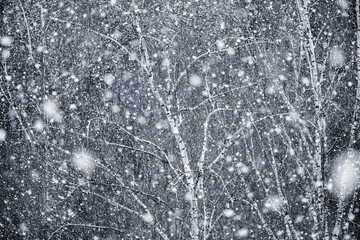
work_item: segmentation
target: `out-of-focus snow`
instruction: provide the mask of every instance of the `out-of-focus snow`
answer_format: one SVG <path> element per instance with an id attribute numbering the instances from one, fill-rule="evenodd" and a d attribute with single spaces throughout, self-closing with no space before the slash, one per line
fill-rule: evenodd
<path id="1" fill-rule="evenodd" d="M 335 163 L 333 174 L 331 180 L 328 182 L 332 183 L 332 187 L 329 189 L 338 196 L 345 198 L 355 190 L 358 185 L 360 179 L 359 177 L 360 173 L 359 169 L 360 163 L 360 153 L 355 150 L 351 149 L 341 154 L 336 158 Z"/>
<path id="2" fill-rule="evenodd" d="M 340 48 L 339 46 L 334 46 L 336 47 L 333 47 L 330 53 L 330 64 L 334 67 L 340 67 L 344 65 L 345 61 L 345 57 L 343 52 Z"/>
<path id="3" fill-rule="evenodd" d="M 229 218 L 234 216 L 235 214 L 234 210 L 230 209 L 225 209 L 223 212 L 224 216 Z"/>
<path id="4" fill-rule="evenodd" d="M 231 47 L 230 46 L 227 50 L 227 54 L 231 56 L 234 55 L 235 55 L 235 49 Z"/>
<path id="5" fill-rule="evenodd" d="M 103 78 L 104 82 L 109 86 L 111 86 L 113 83 L 115 79 L 115 76 L 113 74 L 109 73 L 107 74 L 105 74 Z"/>
<path id="6" fill-rule="evenodd" d="M 148 223 L 152 223 L 154 220 L 153 216 L 149 213 L 146 213 L 142 215 L 143 220 Z"/>
<path id="7" fill-rule="evenodd" d="M 345 11 L 349 8 L 349 4 L 347 0 L 337 0 L 337 3 L 340 8 Z"/>
<path id="8" fill-rule="evenodd" d="M 44 126 L 43 122 L 40 120 L 36 120 L 34 124 L 34 127 L 36 131 L 41 132 L 43 130 Z"/>
<path id="9" fill-rule="evenodd" d="M 77 169 L 89 175 L 95 170 L 95 160 L 91 155 L 91 154 L 83 150 L 81 151 L 80 151 L 75 154 L 74 155 L 73 160 L 75 165 Z"/>
<path id="10" fill-rule="evenodd" d="M 19 223 L 19 228 L 20 232 L 22 235 L 26 235 L 29 230 L 27 224 L 23 223 L 21 223 L 20 225 Z"/>
<path id="11" fill-rule="evenodd" d="M 46 116 L 56 121 L 57 122 L 61 122 L 62 120 L 62 115 L 60 110 L 59 109 L 58 105 L 56 101 L 52 99 L 48 99 L 47 101 L 46 99 L 43 105 L 43 109 Z"/>
<path id="12" fill-rule="evenodd" d="M 2 52 L 2 57 L 3 61 L 6 61 L 10 56 L 10 50 L 6 49 L 5 48 Z"/>
<path id="13" fill-rule="evenodd" d="M 239 238 L 247 237 L 248 236 L 248 232 L 249 232 L 247 228 L 241 228 L 241 229 L 237 231 L 236 236 L 241 237 Z"/>
<path id="14" fill-rule="evenodd" d="M 216 41 L 216 44 L 218 48 L 220 51 L 225 47 L 225 43 L 221 40 L 217 40 L 219 41 Z"/>
<path id="15" fill-rule="evenodd" d="M 4 36 L 0 38 L 0 41 L 1 45 L 6 46 L 6 47 L 11 46 L 11 45 L 13 41 L 11 37 L 7 36 Z"/>
<path id="16" fill-rule="evenodd" d="M 301 81 L 305 86 L 309 86 L 310 85 L 310 81 L 309 78 L 305 77 L 304 76 L 301 80 Z"/>
<path id="17" fill-rule="evenodd" d="M 191 75 L 189 81 L 192 86 L 197 87 L 201 85 L 202 81 L 200 77 L 199 76 L 194 74 L 195 75 Z"/>
<path id="18" fill-rule="evenodd" d="M 143 115 L 139 115 L 137 118 L 137 122 L 142 125 L 146 124 L 147 120 L 146 119 Z"/>
<path id="19" fill-rule="evenodd" d="M 164 58 L 164 60 L 162 62 L 162 66 L 166 68 L 170 67 L 170 60 L 168 58 Z"/>
<path id="20" fill-rule="evenodd" d="M 184 197 L 186 201 L 187 201 L 191 202 L 193 199 L 193 194 L 191 192 L 187 192 Z"/>
<path id="21" fill-rule="evenodd" d="M 4 129 L 0 129 L 0 142 L 4 142 L 6 139 L 6 135 L 7 135 L 5 130 Z"/>
<path id="22" fill-rule="evenodd" d="M 269 196 L 266 201 L 264 205 L 265 209 L 265 211 L 280 211 L 282 206 L 283 206 L 283 201 L 279 196 L 273 195 L 275 196 Z"/>

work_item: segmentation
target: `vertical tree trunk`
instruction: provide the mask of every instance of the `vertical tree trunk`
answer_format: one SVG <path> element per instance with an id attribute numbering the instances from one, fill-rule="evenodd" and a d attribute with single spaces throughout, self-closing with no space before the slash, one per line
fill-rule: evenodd
<path id="1" fill-rule="evenodd" d="M 354 106 L 353 119 L 351 127 L 350 138 L 350 147 L 354 147 L 352 146 L 356 143 L 357 137 L 357 130 L 359 123 L 359 117 L 358 115 L 360 107 L 360 18 L 359 9 L 360 7 L 359 0 L 356 0 L 356 4 L 355 8 L 356 12 L 356 23 L 357 27 L 356 36 L 356 72 L 357 70 L 356 77 L 356 97 Z"/>
<path id="2" fill-rule="evenodd" d="M 302 39 L 305 45 L 305 50 L 308 57 L 308 62 L 310 70 L 311 82 L 311 86 L 313 94 L 314 101 L 315 115 L 315 122 L 314 137 L 315 141 L 314 152 L 314 174 L 316 174 L 314 185 L 316 191 L 318 212 L 320 213 L 320 222 L 322 222 L 322 230 L 326 231 L 325 230 L 324 196 L 323 177 L 323 164 L 324 166 L 323 157 L 324 150 L 323 148 L 325 144 L 324 141 L 327 138 L 322 134 L 325 134 L 325 117 L 321 98 L 322 94 L 321 83 L 318 76 L 318 70 L 315 51 L 315 45 L 313 40 L 313 36 L 311 28 L 309 16 L 308 5 L 311 2 L 308 0 L 304 0 L 304 3 L 302 5 L 300 0 L 297 0 L 297 5 L 299 10 L 302 28 L 305 33 L 305 38 Z"/>
<path id="3" fill-rule="evenodd" d="M 350 137 L 349 146 L 353 148 L 358 138 L 359 115 L 360 105 L 360 1 L 356 0 L 355 10 L 356 16 L 356 71 L 356 93 L 354 107 L 350 132 Z M 352 214 L 352 210 L 353 212 L 356 201 L 356 196 L 358 192 L 359 191 L 355 190 L 350 207 L 348 211 L 347 219 Z M 344 234 L 346 234 L 350 231 L 347 227 L 344 232 Z"/>

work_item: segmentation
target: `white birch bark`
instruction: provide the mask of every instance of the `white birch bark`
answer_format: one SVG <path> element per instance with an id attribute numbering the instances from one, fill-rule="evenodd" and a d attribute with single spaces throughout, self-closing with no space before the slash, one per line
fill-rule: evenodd
<path id="1" fill-rule="evenodd" d="M 310 24 L 309 13 L 308 5 L 310 1 L 308 0 L 304 0 L 303 5 L 300 0 L 297 0 L 297 6 L 299 11 L 301 22 L 302 27 L 306 34 L 304 37 L 302 32 L 299 33 L 305 46 L 305 50 L 308 57 L 308 62 L 310 70 L 311 84 L 311 88 L 313 93 L 315 112 L 315 122 L 314 137 L 315 141 L 314 152 L 314 165 L 313 169 L 316 176 L 316 181 L 312 184 L 314 184 L 316 190 L 317 200 L 317 208 L 320 215 L 322 226 L 323 224 L 322 228 L 325 232 L 325 223 L 326 221 L 325 216 L 324 209 L 323 164 L 323 151 L 324 140 L 327 138 L 322 135 L 325 133 L 324 128 L 325 119 L 324 116 L 322 102 L 321 98 L 322 94 L 321 87 L 321 83 L 318 77 L 318 69 L 315 51 L 315 47 L 314 43 L 313 36 Z"/>
<path id="2" fill-rule="evenodd" d="M 136 18 L 136 23 L 137 29 L 139 36 L 140 41 L 144 54 L 144 60 L 143 67 L 145 71 L 148 75 L 148 82 L 155 97 L 159 102 L 161 107 L 165 113 L 171 128 L 172 132 L 174 135 L 180 152 L 182 163 L 184 170 L 186 181 L 189 193 L 192 197 L 190 203 L 190 235 L 192 240 L 198 240 L 200 236 L 199 219 L 198 199 L 196 194 L 195 183 L 193 173 L 185 144 L 181 135 L 178 124 L 175 120 L 171 112 L 171 104 L 169 100 L 165 102 L 161 96 L 154 83 L 154 74 L 150 62 L 149 54 L 146 42 L 142 34 L 142 29 L 139 23 L 138 18 Z"/>
<path id="3" fill-rule="evenodd" d="M 357 137 L 357 131 L 359 124 L 359 118 L 360 102 L 359 104 L 360 98 L 360 14 L 359 9 L 360 7 L 359 0 L 356 0 L 355 13 L 356 11 L 356 23 L 357 27 L 356 34 L 356 96 L 354 108 L 353 119 L 351 127 L 350 138 L 350 147 L 351 147 L 356 143 Z"/>
<path id="4" fill-rule="evenodd" d="M 359 119 L 360 101 L 360 1 L 356 0 L 355 8 L 356 18 L 356 92 L 353 117 L 351 126 L 349 147 L 353 147 L 356 142 L 358 138 Z M 355 190 L 351 204 L 348 211 L 347 218 L 350 218 L 356 202 L 356 196 L 358 192 L 359 191 Z M 344 232 L 344 234 L 347 234 L 349 229 L 347 227 Z"/>

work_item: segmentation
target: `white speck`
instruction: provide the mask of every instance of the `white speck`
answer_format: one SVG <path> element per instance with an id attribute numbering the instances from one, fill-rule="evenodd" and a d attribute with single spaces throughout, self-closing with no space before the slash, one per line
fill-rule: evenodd
<path id="1" fill-rule="evenodd" d="M 225 43 L 221 40 L 217 40 L 216 43 L 217 46 L 220 51 L 225 47 Z"/>
<path id="2" fill-rule="evenodd" d="M 146 213 L 142 215 L 143 220 L 148 223 L 152 223 L 154 220 L 153 216 L 149 213 Z"/>
<path id="3" fill-rule="evenodd" d="M 76 104 L 70 104 L 69 108 L 71 109 L 69 110 L 73 110 L 77 108 Z"/>
<path id="4" fill-rule="evenodd" d="M 11 45 L 13 41 L 11 37 L 7 36 L 2 36 L 4 37 L 1 37 L 0 41 L 1 45 L 6 46 L 6 47 L 11 46 Z"/>
<path id="5" fill-rule="evenodd" d="M 19 228 L 21 232 L 22 235 L 26 235 L 26 234 L 29 230 L 26 224 L 25 223 L 21 223 L 19 226 Z"/>
<path id="6" fill-rule="evenodd" d="M 265 203 L 264 207 L 268 209 L 266 210 L 275 211 L 280 211 L 281 208 L 283 204 L 283 202 L 281 198 L 277 196 L 270 196 Z"/>
<path id="7" fill-rule="evenodd" d="M 286 77 L 283 75 L 281 74 L 277 77 L 279 77 L 279 80 L 284 81 L 286 80 Z"/>
<path id="8" fill-rule="evenodd" d="M 291 121 L 295 122 L 300 120 L 300 118 L 299 114 L 295 111 L 291 111 L 287 117 L 286 115 L 286 119 L 287 121 Z"/>
<path id="9" fill-rule="evenodd" d="M 248 56 L 243 58 L 240 60 L 250 65 L 254 64 L 254 60 L 252 56 Z"/>
<path id="10" fill-rule="evenodd" d="M 110 74 L 105 74 L 103 78 L 104 82 L 109 86 L 111 86 L 113 83 L 115 79 L 115 76 L 113 74 L 109 73 Z"/>
<path id="11" fill-rule="evenodd" d="M 70 78 L 74 80 L 74 82 L 79 82 L 79 80 L 75 75 L 71 75 Z"/>
<path id="12" fill-rule="evenodd" d="M 41 132 L 43 130 L 44 126 L 43 122 L 40 120 L 36 120 L 34 124 L 34 127 L 36 131 Z"/>
<path id="13" fill-rule="evenodd" d="M 193 199 L 193 194 L 191 192 L 187 192 L 185 195 L 185 200 L 188 201 L 192 201 Z"/>
<path id="14" fill-rule="evenodd" d="M 105 100 L 108 100 L 112 98 L 113 96 L 113 92 L 108 90 L 106 90 L 104 94 Z"/>
<path id="15" fill-rule="evenodd" d="M 309 199 L 305 197 L 302 197 L 301 200 L 302 203 L 308 203 L 309 201 Z"/>
<path id="16" fill-rule="evenodd" d="M 338 0 L 337 3 L 340 8 L 345 11 L 349 8 L 349 3 L 345 0 Z"/>
<path id="17" fill-rule="evenodd" d="M 241 228 L 243 229 L 238 230 L 236 234 L 238 237 L 247 237 L 248 235 L 248 229 L 246 228 Z"/>
<path id="18" fill-rule="evenodd" d="M 167 58 L 165 58 L 162 63 L 162 67 L 163 66 L 167 68 L 170 66 L 170 60 Z"/>
<path id="19" fill-rule="evenodd" d="M 268 86 L 270 87 L 266 88 L 266 93 L 271 95 L 275 94 L 275 87 L 273 86 Z"/>
<path id="20" fill-rule="evenodd" d="M 289 149 L 289 154 L 292 156 L 296 155 L 295 154 L 295 150 L 292 148 Z"/>
<path id="21" fill-rule="evenodd" d="M 71 210 L 73 209 L 68 209 L 67 212 L 67 214 L 71 217 L 75 215 L 75 213 Z"/>
<path id="22" fill-rule="evenodd" d="M 326 188 L 330 191 L 332 191 L 333 187 L 333 185 L 332 181 L 328 183 L 327 182 Z"/>
<path id="23" fill-rule="evenodd" d="M 137 54 L 135 53 L 130 53 L 129 56 L 129 61 L 135 61 L 137 58 Z"/>
<path id="24" fill-rule="evenodd" d="M 163 123 L 160 121 L 155 124 L 156 129 L 160 129 L 159 130 L 163 128 L 164 128 Z"/>
<path id="25" fill-rule="evenodd" d="M 178 128 L 173 128 L 172 130 L 173 134 L 179 134 L 179 132 Z"/>
<path id="26" fill-rule="evenodd" d="M 62 115 L 55 100 L 51 99 L 49 99 L 45 101 L 43 105 L 44 112 L 49 118 L 53 119 L 58 122 L 61 122 L 62 120 Z"/>
<path id="27" fill-rule="evenodd" d="M 301 79 L 301 81 L 305 86 L 309 86 L 310 84 L 310 80 L 308 78 L 304 77 Z"/>
<path id="28" fill-rule="evenodd" d="M 244 164 L 241 168 L 241 172 L 244 173 L 248 173 L 250 171 L 249 167 L 248 167 L 245 165 Z"/>
<path id="29" fill-rule="evenodd" d="M 230 55 L 230 56 L 235 55 L 235 51 L 234 48 L 230 47 L 227 49 L 227 54 Z"/>
<path id="30" fill-rule="evenodd" d="M 91 174 L 94 171 L 95 167 L 95 161 L 93 157 L 88 153 L 85 151 L 80 151 L 74 155 L 73 160 L 77 169 L 87 174 Z"/>
<path id="31" fill-rule="evenodd" d="M 303 221 L 304 217 L 302 215 L 298 215 L 295 220 L 295 223 L 299 223 Z"/>
<path id="32" fill-rule="evenodd" d="M 110 0 L 110 5 L 113 6 L 115 5 L 117 1 L 115 0 Z"/>
<path id="33" fill-rule="evenodd" d="M 221 30 L 225 29 L 225 22 L 221 22 L 220 25 L 220 29 L 223 29 Z"/>
<path id="34" fill-rule="evenodd" d="M 200 86 L 202 82 L 201 78 L 197 75 L 192 75 L 191 74 L 190 79 L 189 81 L 192 86 L 196 87 Z"/>
<path id="35" fill-rule="evenodd" d="M 300 167 L 299 166 L 296 170 L 297 174 L 302 176 L 302 174 L 303 176 L 305 172 L 304 168 Z"/>
<path id="36" fill-rule="evenodd" d="M 229 218 L 235 215 L 235 212 L 231 209 L 225 209 L 223 212 L 224 216 Z"/>
<path id="37" fill-rule="evenodd" d="M 121 33 L 120 31 L 116 29 L 113 34 L 113 37 L 116 39 L 120 38 L 122 34 Z"/>
<path id="38" fill-rule="evenodd" d="M 10 50 L 6 49 L 4 49 L 2 53 L 2 57 L 4 61 L 8 60 L 6 59 L 10 57 Z"/>
<path id="39" fill-rule="evenodd" d="M 359 178 L 360 173 L 359 169 L 360 165 L 360 153 L 354 150 L 349 150 L 344 153 L 340 154 L 335 161 L 336 163 L 332 177 L 333 185 L 333 190 L 337 196 L 344 198 L 353 192 L 357 187 L 360 179 Z"/>
<path id="40" fill-rule="evenodd" d="M 146 124 L 146 118 L 143 116 L 141 115 L 137 117 L 137 122 L 142 125 L 145 124 Z"/>
<path id="41" fill-rule="evenodd" d="M 117 113 L 121 110 L 120 109 L 118 105 L 113 105 L 111 108 L 111 109 L 113 113 Z"/>
<path id="42" fill-rule="evenodd" d="M 341 67 L 345 62 L 345 57 L 343 52 L 340 48 L 339 46 L 334 46 L 336 47 L 333 47 L 330 53 L 330 60 L 329 58 L 330 64 L 334 67 Z"/>
<path id="43" fill-rule="evenodd" d="M 0 129 L 0 142 L 4 142 L 6 139 L 6 135 L 7 135 L 5 130 L 4 129 Z"/>
<path id="44" fill-rule="evenodd" d="M 37 46 L 36 50 L 38 50 L 36 51 L 40 53 L 44 51 L 44 47 L 40 45 L 41 46 Z"/>

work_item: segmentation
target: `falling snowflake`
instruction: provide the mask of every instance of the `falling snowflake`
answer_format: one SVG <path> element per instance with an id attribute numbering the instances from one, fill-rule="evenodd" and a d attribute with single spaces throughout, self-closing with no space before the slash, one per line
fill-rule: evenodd
<path id="1" fill-rule="evenodd" d="M 333 67 L 340 67 L 344 65 L 345 61 L 345 57 L 343 52 L 340 48 L 339 46 L 334 46 L 336 47 L 333 47 L 330 53 L 330 62 Z"/>
<path id="2" fill-rule="evenodd" d="M 88 152 L 84 151 L 77 152 L 79 153 L 74 154 L 73 160 L 75 165 L 77 169 L 89 175 L 90 174 L 95 170 L 95 160 Z"/>
<path id="3" fill-rule="evenodd" d="M 144 221 L 148 223 L 152 223 L 154 220 L 153 216 L 148 212 L 144 214 L 143 213 L 142 217 Z"/>
<path id="4" fill-rule="evenodd" d="M 0 38 L 0 41 L 1 45 L 8 47 L 11 46 L 11 45 L 13 41 L 11 37 L 7 36 L 4 36 Z"/>
<path id="5" fill-rule="evenodd" d="M 336 163 L 333 174 L 331 180 L 332 185 L 330 189 L 337 195 L 340 197 L 345 197 L 352 193 L 355 189 L 359 183 L 360 177 L 359 179 L 360 173 L 359 169 L 360 165 L 360 152 L 350 149 L 344 153 L 340 154 L 335 161 Z"/>
<path id="6" fill-rule="evenodd" d="M 7 135 L 5 130 L 4 129 L 0 129 L 0 142 L 4 142 L 6 139 L 6 135 Z"/>
<path id="7" fill-rule="evenodd" d="M 223 212 L 224 216 L 229 218 L 234 216 L 235 214 L 234 210 L 230 209 L 225 209 Z"/>
<path id="8" fill-rule="evenodd" d="M 248 236 L 248 232 L 249 232 L 247 228 L 241 228 L 241 229 L 237 231 L 236 235 L 241 238 L 246 237 Z"/>
<path id="9" fill-rule="evenodd" d="M 274 196 L 269 196 L 266 201 L 264 205 L 267 211 L 280 211 L 284 203 L 282 199 L 278 196 Z"/>
<path id="10" fill-rule="evenodd" d="M 56 121 L 57 122 L 61 122 L 62 120 L 62 115 L 59 109 L 58 105 L 56 101 L 52 99 L 49 99 L 45 101 L 43 105 L 44 113 L 50 118 Z"/>
<path id="11" fill-rule="evenodd" d="M 114 75 L 109 73 L 109 74 L 104 75 L 103 79 L 105 83 L 109 86 L 111 86 L 113 83 L 115 79 L 115 76 Z"/>
<path id="12" fill-rule="evenodd" d="M 189 77 L 191 78 L 190 79 L 189 81 L 192 86 L 196 87 L 200 86 L 202 82 L 201 78 L 197 75 L 193 75 Z"/>

